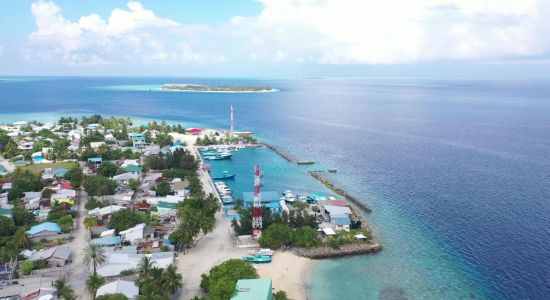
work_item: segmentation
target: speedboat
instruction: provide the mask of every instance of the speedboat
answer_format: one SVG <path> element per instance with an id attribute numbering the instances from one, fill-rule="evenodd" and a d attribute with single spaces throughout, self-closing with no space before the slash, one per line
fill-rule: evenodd
<path id="1" fill-rule="evenodd" d="M 296 199 L 294 195 L 291 191 L 285 191 L 283 194 L 284 197 L 286 202 L 290 202 L 291 203 L 295 201 Z"/>
<path id="2" fill-rule="evenodd" d="M 256 255 L 252 256 L 246 256 L 242 258 L 244 262 L 261 263 L 268 263 L 272 261 L 272 257 L 271 256 L 261 255 Z"/>
<path id="3" fill-rule="evenodd" d="M 228 171 L 223 171 L 221 176 L 219 176 L 213 177 L 213 180 L 231 180 L 235 179 L 236 174 L 228 174 Z"/>
<path id="4" fill-rule="evenodd" d="M 274 255 L 274 251 L 268 248 L 260 248 L 262 249 L 257 249 L 253 254 L 256 256 L 272 256 Z"/>
<path id="5" fill-rule="evenodd" d="M 221 199 L 222 203 L 225 204 L 230 204 L 234 203 L 234 201 L 233 197 L 229 196 L 222 196 Z"/>

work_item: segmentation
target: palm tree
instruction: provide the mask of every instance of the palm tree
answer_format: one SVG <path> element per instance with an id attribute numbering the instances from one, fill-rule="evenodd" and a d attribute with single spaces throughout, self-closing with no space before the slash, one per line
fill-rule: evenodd
<path id="1" fill-rule="evenodd" d="M 164 271 L 162 275 L 162 287 L 165 289 L 172 295 L 179 289 L 183 287 L 182 279 L 182 275 L 181 274 L 177 272 L 176 268 L 172 265 L 169 265 Z"/>
<path id="2" fill-rule="evenodd" d="M 83 249 L 85 253 L 85 255 L 83 259 L 83 261 L 88 267 L 93 266 L 93 270 L 94 276 L 97 272 L 97 266 L 103 264 L 106 260 L 105 252 L 103 248 L 101 246 L 94 244 L 90 244 L 85 248 Z"/>
<path id="3" fill-rule="evenodd" d="M 105 282 L 105 279 L 97 274 L 98 273 L 93 273 L 95 274 L 90 275 L 86 281 L 86 287 L 94 299 L 95 299 L 97 291 Z"/>
<path id="4" fill-rule="evenodd" d="M 22 227 L 18 229 L 14 235 L 14 240 L 18 248 L 23 248 L 25 249 L 30 247 L 31 245 L 31 241 L 28 237 L 26 233 L 25 228 Z"/>
<path id="5" fill-rule="evenodd" d="M 96 227 L 98 225 L 98 221 L 97 218 L 93 217 L 86 217 L 83 222 L 86 229 L 88 229 L 90 232 L 90 239 L 92 238 L 93 234 L 92 229 Z"/>
<path id="6" fill-rule="evenodd" d="M 153 263 L 151 259 L 152 258 L 145 256 L 144 256 L 140 262 L 138 266 L 138 271 L 140 274 L 149 275 L 149 274 L 153 268 L 154 261 Z"/>
<path id="7" fill-rule="evenodd" d="M 60 299 L 67 300 L 72 300 L 76 299 L 76 296 L 73 289 L 72 289 L 67 285 L 67 281 L 66 277 L 62 277 L 55 281 L 54 286 L 57 292 L 57 294 Z"/>

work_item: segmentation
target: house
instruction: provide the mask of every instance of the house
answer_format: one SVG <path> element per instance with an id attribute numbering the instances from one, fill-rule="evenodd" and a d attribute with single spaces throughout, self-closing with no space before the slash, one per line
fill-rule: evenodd
<path id="1" fill-rule="evenodd" d="M 102 158 L 100 157 L 91 157 L 93 158 L 88 158 L 88 163 L 95 165 L 100 165 L 102 162 Z"/>
<path id="2" fill-rule="evenodd" d="M 45 222 L 34 226 L 32 226 L 30 230 L 26 231 L 27 235 L 32 238 L 41 237 L 54 236 L 62 233 L 62 230 L 59 224 L 51 222 Z"/>
<path id="3" fill-rule="evenodd" d="M 95 124 L 90 124 L 86 126 L 86 129 L 95 131 L 99 131 L 103 129 L 103 126 L 101 124 L 93 123 Z"/>
<path id="4" fill-rule="evenodd" d="M 195 135 L 199 135 L 202 131 L 201 129 L 195 128 L 191 128 L 186 131 L 188 134 Z"/>
<path id="5" fill-rule="evenodd" d="M 90 142 L 90 148 L 93 148 L 91 149 L 96 150 L 103 145 L 105 145 L 105 142 L 101 141 L 102 142 Z"/>
<path id="6" fill-rule="evenodd" d="M 231 298 L 231 300 L 273 300 L 272 281 L 273 280 L 265 278 L 260 279 L 241 279 L 237 281 L 236 286 L 236 292 Z"/>
<path id="7" fill-rule="evenodd" d="M 13 213 L 12 209 L 2 208 L 0 208 L 0 216 L 6 217 L 11 219 L 13 217 Z"/>
<path id="8" fill-rule="evenodd" d="M 350 216 L 352 213 L 350 208 L 349 207 L 345 207 L 330 205 L 323 205 L 325 206 L 320 206 L 320 209 L 323 214 L 325 221 L 330 222 L 333 217 L 345 215 Z"/>
<path id="9" fill-rule="evenodd" d="M 53 247 L 34 252 L 32 254 L 29 258 L 29 260 L 46 260 L 50 266 L 59 267 L 63 266 L 71 262 L 71 252 L 70 247 L 63 245 Z"/>
<path id="10" fill-rule="evenodd" d="M 25 204 L 25 208 L 28 210 L 32 210 L 37 209 L 40 207 L 40 201 L 42 198 L 42 192 L 25 192 L 24 195 L 23 200 Z"/>
<path id="11" fill-rule="evenodd" d="M 91 240 L 90 243 L 104 247 L 116 246 L 120 246 L 122 241 L 120 236 L 113 236 L 109 237 L 102 237 L 94 239 Z"/>
<path id="12" fill-rule="evenodd" d="M 187 189 L 189 185 L 189 181 L 187 180 L 182 180 L 178 178 L 173 180 L 176 180 L 172 182 L 172 191 L 174 191 L 177 196 L 186 197 L 188 193 L 188 191 Z"/>
<path id="13" fill-rule="evenodd" d="M 43 173 L 41 177 L 43 181 L 44 180 L 53 180 L 54 178 L 53 170 L 50 168 L 45 168 Z M 33 162 L 36 163 L 38 162 Z"/>
<path id="14" fill-rule="evenodd" d="M 350 229 L 351 221 L 349 216 L 347 215 L 337 215 L 331 217 L 331 223 L 334 229 L 337 230 L 342 230 L 349 231 Z"/>
<path id="15" fill-rule="evenodd" d="M 101 208 L 96 208 L 89 211 L 88 210 L 88 215 L 93 216 L 105 222 L 109 220 L 111 215 L 116 212 L 123 209 L 126 209 L 126 207 L 115 205 L 111 205 Z"/>
<path id="16" fill-rule="evenodd" d="M 133 254 L 113 252 L 105 252 L 106 258 L 105 263 L 100 266 L 97 270 L 97 273 L 103 277 L 111 277 L 118 276 L 122 271 L 130 269 L 136 269 L 143 258 L 146 256 L 150 258 L 153 266 L 163 269 L 173 264 L 174 262 L 174 253 L 170 251 L 171 252 L 159 252 L 148 254 Z"/>
<path id="17" fill-rule="evenodd" d="M 18 143 L 18 149 L 21 150 L 32 150 L 34 145 L 34 142 L 23 141 L 23 142 Z"/>
<path id="18" fill-rule="evenodd" d="M 121 237 L 124 242 L 128 242 L 133 245 L 137 244 L 138 243 L 142 240 L 144 239 L 144 231 L 146 224 L 142 223 L 126 230 L 120 232 Z"/>
<path id="19" fill-rule="evenodd" d="M 0 176 L 5 176 L 9 174 L 8 170 L 2 165 L 0 163 Z"/>
<path id="20" fill-rule="evenodd" d="M 53 169 L 53 173 L 56 178 L 61 178 L 65 176 L 65 175 L 69 170 L 66 168 L 55 168 L 57 169 Z"/>
<path id="21" fill-rule="evenodd" d="M 106 230 L 102 232 L 101 231 L 100 238 L 107 237 L 114 237 L 115 235 L 115 229 L 109 229 L 111 230 Z"/>
<path id="22" fill-rule="evenodd" d="M 5 182 L 2 186 L 2 190 L 8 192 L 12 187 L 12 183 L 10 182 Z"/>
<path id="23" fill-rule="evenodd" d="M 128 136 L 132 142 L 132 144 L 133 148 L 138 149 L 143 149 L 147 146 L 144 135 L 139 133 L 130 133 Z"/>
<path id="24" fill-rule="evenodd" d="M 141 176 L 143 169 L 143 168 L 137 165 L 127 165 L 121 169 L 124 170 L 122 171 L 133 174 L 140 176 Z"/>
<path id="25" fill-rule="evenodd" d="M 128 172 L 125 173 L 113 176 L 112 179 L 116 181 L 120 184 L 128 185 L 130 180 L 132 179 L 137 180 L 139 179 L 140 175 Z"/>
<path id="26" fill-rule="evenodd" d="M 96 292 L 96 296 L 99 296 L 111 294 L 123 294 L 126 298 L 131 300 L 136 298 L 139 294 L 139 288 L 134 282 L 117 279 L 117 280 L 106 284 L 101 286 Z"/>

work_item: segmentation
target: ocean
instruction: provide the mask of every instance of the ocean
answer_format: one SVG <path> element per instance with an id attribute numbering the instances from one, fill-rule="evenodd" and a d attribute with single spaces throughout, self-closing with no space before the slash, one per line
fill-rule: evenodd
<path id="1" fill-rule="evenodd" d="M 297 158 L 318 161 L 317 165 L 304 168 L 292 165 L 267 150 L 254 150 L 237 154 L 255 160 L 266 169 L 266 184 L 274 189 L 287 189 L 308 191 L 323 190 L 322 186 L 307 175 L 306 168 L 336 168 L 338 172 L 329 176 L 345 189 L 363 199 L 374 211 L 365 216 L 384 247 L 383 251 L 375 255 L 321 261 L 314 268 L 307 289 L 312 299 L 550 299 L 550 154 L 550 81 L 484 81 L 405 79 L 214 79 L 188 78 L 58 78 L 36 77 L 32 78 L 0 78 L 0 122 L 36 119 L 50 122 L 62 115 L 102 114 L 133 117 L 137 120 L 161 119 L 179 122 L 188 127 L 229 128 L 229 106 L 235 107 L 235 129 L 253 131 L 261 140 L 274 144 Z M 230 94 L 161 92 L 154 88 L 167 82 L 207 84 L 268 85 L 281 91 L 273 93 Z M 246 189 L 244 180 L 238 189 Z"/>

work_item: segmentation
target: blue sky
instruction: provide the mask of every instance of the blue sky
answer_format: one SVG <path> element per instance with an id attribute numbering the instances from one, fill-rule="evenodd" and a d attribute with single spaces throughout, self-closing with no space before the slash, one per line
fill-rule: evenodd
<path id="1" fill-rule="evenodd" d="M 29 1 L 3 1 L 0 13 L 0 72 L 4 75 L 98 75 L 256 77 L 347 76 L 499 78 L 547 77 L 550 47 L 550 8 L 541 0 L 335 0 L 242 0 L 220 1 L 198 0 L 176 1 L 105 1 L 33 0 Z"/>

